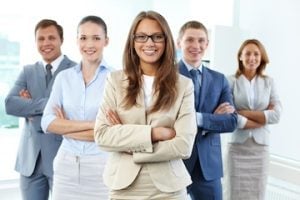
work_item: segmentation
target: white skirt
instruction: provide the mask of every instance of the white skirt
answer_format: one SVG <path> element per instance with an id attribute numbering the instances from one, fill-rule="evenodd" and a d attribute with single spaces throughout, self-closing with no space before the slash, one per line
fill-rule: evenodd
<path id="1" fill-rule="evenodd" d="M 160 191 L 154 184 L 149 174 L 148 170 L 146 166 L 143 166 L 139 173 L 139 174 L 136 179 L 130 186 L 125 189 L 121 190 L 114 190 L 110 191 L 110 200 L 186 200 L 188 199 L 187 192 L 185 188 L 179 191 L 173 192 L 168 193 Z M 163 177 L 163 173 L 162 171 L 162 175 Z"/>
<path id="2" fill-rule="evenodd" d="M 54 165 L 53 163 L 54 170 L 53 185 L 52 200 L 108 200 L 108 188 L 104 185 L 102 176 L 105 164 L 107 159 L 107 155 L 83 156 L 75 156 L 68 152 L 64 151 L 61 148 L 54 160 Z"/>
<path id="3" fill-rule="evenodd" d="M 267 181 L 267 175 L 269 160 L 269 148 L 265 145 L 261 145 L 256 143 L 253 138 L 249 138 L 245 143 L 239 144 L 233 143 L 229 145 L 228 160 L 228 165 L 230 184 L 230 200 L 261 200 L 265 199 L 265 193 Z"/>

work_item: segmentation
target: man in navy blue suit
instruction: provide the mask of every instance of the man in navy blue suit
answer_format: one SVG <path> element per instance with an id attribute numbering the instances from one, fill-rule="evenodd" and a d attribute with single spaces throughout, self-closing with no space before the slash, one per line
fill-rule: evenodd
<path id="1" fill-rule="evenodd" d="M 179 62 L 179 69 L 180 73 L 192 79 L 194 83 L 195 93 L 195 107 L 197 115 L 197 121 L 198 129 L 191 157 L 184 162 L 192 178 L 193 183 L 187 188 L 189 194 L 193 200 L 222 200 L 222 193 L 221 178 L 223 174 L 220 133 L 233 132 L 237 125 L 237 116 L 233 107 L 232 94 L 226 78 L 223 74 L 212 70 L 206 67 L 202 61 L 205 52 L 208 46 L 208 33 L 206 27 L 201 23 L 197 21 L 189 21 L 182 26 L 179 33 L 179 37 L 177 43 L 182 52 L 183 57 Z"/>

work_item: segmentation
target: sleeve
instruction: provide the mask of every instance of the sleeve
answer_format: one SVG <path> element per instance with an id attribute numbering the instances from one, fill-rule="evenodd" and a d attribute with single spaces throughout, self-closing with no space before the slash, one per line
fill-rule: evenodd
<path id="1" fill-rule="evenodd" d="M 204 131 L 213 133 L 217 133 L 232 132 L 236 129 L 237 125 L 237 112 L 230 114 L 220 114 L 206 113 L 202 113 L 203 119 L 203 125 L 202 127 Z M 222 89 L 221 94 L 219 100 L 219 105 L 225 102 L 229 102 L 232 106 L 233 104 L 234 106 L 233 101 L 232 93 L 227 80 L 224 75 L 223 77 L 222 75 Z"/>
<path id="2" fill-rule="evenodd" d="M 279 122 L 280 120 L 281 115 L 282 111 L 282 106 L 277 93 L 275 85 L 274 80 L 270 78 L 271 93 L 270 98 L 270 103 L 274 105 L 274 109 L 270 110 L 265 110 L 264 112 L 266 119 L 266 123 L 269 124 L 275 124 Z"/>
<path id="3" fill-rule="evenodd" d="M 62 97 L 63 91 L 62 92 L 63 80 L 63 73 L 59 73 L 56 77 L 54 81 L 51 93 L 48 101 L 45 107 L 45 109 L 41 120 L 41 124 L 42 130 L 46 133 L 50 133 L 48 132 L 47 131 L 48 127 L 52 121 L 56 119 L 56 115 L 54 109 L 56 107 L 62 107 L 62 103 L 63 95 Z"/>
<path id="4" fill-rule="evenodd" d="M 176 130 L 176 135 L 173 139 L 159 142 L 154 144 L 154 151 L 151 153 L 146 153 L 141 152 L 137 153 L 133 153 L 133 158 L 135 163 L 155 162 L 159 162 L 177 159 L 186 159 L 190 157 L 192 150 L 194 142 L 195 137 L 197 132 L 196 115 L 194 107 L 194 94 L 193 85 L 191 81 L 189 81 L 183 95 L 176 120 L 174 126 L 175 132 Z"/>
<path id="5" fill-rule="evenodd" d="M 242 129 L 244 128 L 247 122 L 247 118 L 243 116 L 238 114 L 238 117 L 237 128 Z"/>
<path id="6" fill-rule="evenodd" d="M 152 147 L 151 136 L 151 126 L 149 125 L 126 124 L 110 126 L 105 116 L 105 111 L 109 108 L 113 110 L 117 110 L 117 93 L 122 91 L 116 89 L 116 82 L 111 78 L 114 73 L 110 73 L 107 77 L 103 98 L 103 100 L 99 108 L 98 113 L 96 119 L 94 132 L 95 140 L 96 144 L 104 151 L 118 152 L 139 152 L 137 151 L 151 152 L 153 151 Z M 114 75 L 119 75 L 118 73 Z"/>
<path id="7" fill-rule="evenodd" d="M 44 108 L 47 102 L 48 98 L 38 98 L 26 99 L 22 98 L 19 96 L 19 92 L 24 89 L 28 91 L 27 84 L 27 80 L 31 78 L 30 77 L 26 75 L 26 67 L 23 67 L 22 71 L 20 72 L 19 76 L 15 82 L 14 86 L 13 86 L 5 100 L 5 105 L 6 113 L 10 115 L 27 118 L 37 116 L 37 115 L 41 116 L 43 113 Z"/>

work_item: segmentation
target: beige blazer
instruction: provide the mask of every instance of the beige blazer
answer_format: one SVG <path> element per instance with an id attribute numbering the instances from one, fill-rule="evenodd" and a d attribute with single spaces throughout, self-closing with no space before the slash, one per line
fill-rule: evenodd
<path id="1" fill-rule="evenodd" d="M 194 98 L 193 85 L 191 80 L 180 75 L 178 80 L 177 87 L 178 95 L 174 104 L 171 109 L 148 114 L 146 110 L 143 91 L 142 90 L 137 99 L 138 106 L 134 106 L 127 110 L 121 105 L 126 93 L 125 89 L 128 84 L 125 74 L 121 71 L 111 72 L 107 79 L 103 100 L 98 113 L 95 126 L 95 140 L 101 149 L 107 151 L 111 152 L 104 173 L 104 182 L 110 189 L 117 190 L 126 188 L 132 183 L 139 174 L 140 169 L 144 166 L 147 167 L 151 178 L 155 186 L 160 190 L 164 192 L 172 192 L 184 189 L 187 185 L 191 184 L 191 179 L 182 160 L 188 158 L 191 153 L 197 129 L 196 120 L 196 115 L 194 109 Z M 176 132 L 176 136 L 171 140 L 151 144 L 151 127 L 173 127 Z M 105 117 L 105 110 L 108 108 L 114 109 L 118 113 L 123 125 L 115 125 L 110 127 Z M 150 104 L 154 103 L 156 96 L 154 96 Z M 133 152 L 132 155 L 124 152 Z"/>

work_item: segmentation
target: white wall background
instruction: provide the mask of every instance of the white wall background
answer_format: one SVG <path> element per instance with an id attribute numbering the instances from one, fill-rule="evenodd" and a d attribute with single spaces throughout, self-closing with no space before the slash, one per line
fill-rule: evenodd
<path id="1" fill-rule="evenodd" d="M 6 20 L 0 20 L 0 26 L 10 27 L 10 38 L 22 41 L 21 52 L 21 64 L 32 63 L 40 57 L 36 52 L 34 41 L 34 26 L 41 18 L 51 18 L 56 20 L 64 26 L 65 37 L 63 52 L 73 59 L 79 62 L 80 58 L 76 44 L 76 32 L 77 24 L 82 17 L 93 14 L 101 16 L 107 23 L 110 43 L 105 52 L 105 59 L 116 68 L 121 68 L 121 63 L 123 48 L 131 22 L 139 11 L 152 9 L 161 13 L 167 19 L 176 39 L 178 30 L 185 21 L 195 19 L 204 23 L 211 30 L 210 49 L 207 56 L 211 61 L 214 68 L 228 75 L 234 73 L 236 66 L 236 52 L 242 41 L 247 38 L 256 38 L 262 41 L 266 47 L 271 62 L 267 68 L 267 73 L 274 78 L 283 104 L 284 112 L 280 124 L 272 126 L 271 145 L 271 153 L 275 155 L 300 162 L 300 134 L 298 130 L 299 118 L 298 98 L 300 100 L 300 93 L 298 87 L 300 33 L 299 21 L 300 17 L 300 0 L 253 0 L 249 1 L 243 0 L 184 0 L 108 0 L 65 1 L 55 0 L 50 1 L 42 0 L 29 0 L 25 1 L 11 0 L 5 2 L 0 8 L 1 19 L 6 18 L 15 22 L 13 26 L 6 24 Z"/>
<path id="2" fill-rule="evenodd" d="M 300 94 L 298 86 L 299 74 L 299 61 L 300 31 L 299 18 L 300 20 L 300 1 L 296 0 L 253 0 L 249 1 L 241 0 L 235 0 L 234 19 L 233 27 L 221 26 L 215 26 L 212 32 L 213 41 L 211 57 L 212 61 L 212 66 L 216 66 L 216 69 L 226 74 L 232 74 L 236 71 L 237 63 L 236 54 L 240 45 L 245 39 L 252 38 L 256 38 L 262 41 L 266 48 L 269 56 L 270 62 L 267 68 L 266 72 L 275 79 L 276 84 L 283 106 L 283 114 L 280 123 L 275 125 L 271 125 L 271 140 L 270 149 L 272 154 L 284 158 L 300 163 L 300 132 L 297 126 L 300 121 L 298 114 L 300 113 L 299 104 Z"/>

